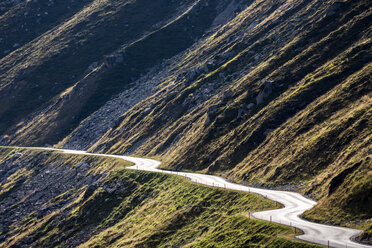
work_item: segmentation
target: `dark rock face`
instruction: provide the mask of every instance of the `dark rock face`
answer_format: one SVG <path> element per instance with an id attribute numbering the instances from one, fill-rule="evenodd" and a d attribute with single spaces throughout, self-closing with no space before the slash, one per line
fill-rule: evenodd
<path id="1" fill-rule="evenodd" d="M 326 16 L 333 16 L 337 14 L 345 4 L 346 3 L 339 1 L 334 2 L 329 8 L 328 8 L 326 12 Z"/>
<path id="2" fill-rule="evenodd" d="M 159 68 L 165 65 L 160 65 L 134 82 L 134 86 L 125 90 L 112 99 L 110 100 L 99 109 L 83 121 L 80 126 L 71 132 L 71 136 L 66 141 L 63 148 L 78 149 L 87 149 L 92 146 L 95 142 L 111 128 L 116 127 L 121 123 L 121 116 L 132 107 L 139 102 L 159 90 L 158 86 L 165 77 L 169 75 L 168 73 L 158 73 Z M 144 109 L 144 114 L 151 112 L 151 106 Z"/>
<path id="3" fill-rule="evenodd" d="M 0 37 L 0 59 L 4 56 L 4 63 L 0 64 L 0 77 L 2 82 L 9 87 L 0 88 L 0 116 L 6 117 L 6 122 L 0 121 L 0 134 L 7 134 L 14 143 L 21 144 L 30 141 L 27 145 L 40 146 L 46 143 L 56 144 L 73 131 L 73 135 L 84 140 L 79 145 L 73 137 L 67 146 L 75 148 L 86 148 L 93 145 L 102 135 L 108 131 L 119 117 L 142 100 L 152 95 L 165 86 L 157 87 L 160 82 L 154 78 L 169 60 L 171 64 L 191 46 L 210 30 L 214 19 L 230 4 L 231 0 L 212 1 L 204 0 L 197 2 L 193 0 L 171 1 L 165 0 L 153 1 L 135 0 L 132 5 L 118 1 L 90 6 L 91 0 L 78 1 L 69 0 L 65 5 L 51 1 L 47 3 L 40 1 L 24 1 L 6 8 L 0 2 L 0 11 L 7 11 L 9 15 L 0 22 L 0 33 L 10 33 L 13 40 L 7 35 Z M 195 66 L 194 70 L 182 71 L 185 76 L 188 72 L 191 79 L 207 73 L 218 64 L 212 60 L 209 64 L 205 63 Z M 236 16 L 235 10 L 240 9 L 245 1 L 238 0 L 234 4 L 234 8 L 222 20 L 227 21 Z M 55 124 L 45 123 L 45 127 L 33 125 L 46 115 L 64 117 L 55 119 L 43 118 Z M 101 122 L 100 127 L 96 128 L 84 122 L 92 120 Z M 24 20 L 28 20 L 34 24 L 36 20 L 41 25 L 32 25 L 32 30 L 24 27 L 29 25 Z M 113 99 L 119 110 L 113 109 L 108 102 Z M 80 129 L 89 126 L 90 135 L 84 134 Z M 178 68 L 166 74 L 178 75 Z M 78 86 L 82 88 L 82 92 L 73 92 Z M 31 134 L 32 138 L 18 137 Z M 13 22 L 17 24 L 12 30 L 11 26 Z M 89 78 L 91 82 L 81 84 Z M 9 96 L 8 91 L 12 92 L 14 96 Z M 113 113 L 102 114 L 108 110 Z M 38 86 L 28 88 L 30 84 Z M 24 100 L 29 104 L 20 104 Z M 23 129 L 24 125 L 28 125 L 28 129 Z M 59 27 L 62 32 L 55 32 Z M 22 80 L 28 84 L 21 85 Z M 31 59 L 25 63 L 26 57 Z M 28 78 L 36 76 L 35 80 Z M 34 41 L 42 39 L 40 43 Z M 12 112 L 13 107 L 18 109 Z M 70 108 L 74 111 L 65 111 Z"/>
<path id="4" fill-rule="evenodd" d="M 120 53 L 116 53 L 114 54 L 105 56 L 104 61 L 104 65 L 108 68 L 110 68 L 114 66 L 119 63 L 123 62 L 123 55 Z"/>

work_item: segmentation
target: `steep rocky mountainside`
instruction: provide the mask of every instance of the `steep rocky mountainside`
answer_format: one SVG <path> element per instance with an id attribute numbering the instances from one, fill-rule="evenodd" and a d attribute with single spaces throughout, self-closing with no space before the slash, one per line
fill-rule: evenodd
<path id="1" fill-rule="evenodd" d="M 173 247 L 255 247 L 319 247 L 317 246 L 287 239 L 295 232 L 290 228 L 247 218 L 247 211 L 256 211 L 275 207 L 275 204 L 255 195 L 210 188 L 189 182 L 180 177 L 147 173 L 132 172 L 124 169 L 127 163 L 114 159 L 93 158 L 88 156 L 59 154 L 55 152 L 35 151 L 18 149 L 0 148 L 0 200 L 0 247 Z"/>
<path id="2" fill-rule="evenodd" d="M 0 119 L 1 145 L 50 145 L 101 152 L 158 157 L 167 169 L 196 171 L 221 175 L 231 180 L 250 185 L 279 188 L 299 191 L 320 202 L 303 216 L 309 219 L 322 222 L 365 228 L 371 224 L 372 180 L 371 144 L 372 34 L 372 8 L 369 0 L 186 0 L 180 1 L 164 0 L 148 1 L 140 0 L 122 1 L 96 0 L 75 2 L 62 6 L 52 1 L 32 1 L 2 2 L 0 22 L 0 81 Z"/>
<path id="3" fill-rule="evenodd" d="M 194 46 L 184 55 L 163 71 L 176 71 L 164 81 L 173 84 L 140 103 L 121 117 L 121 122 L 108 131 L 90 150 L 117 153 L 126 152 L 149 156 L 160 156 L 166 168 L 193 170 L 219 174 L 239 182 L 256 185 L 279 186 L 285 189 L 298 190 L 321 202 L 305 216 L 311 219 L 335 224 L 358 225 L 361 219 L 368 223 L 372 215 L 369 207 L 371 200 L 371 110 L 371 56 L 371 8 L 368 1 L 274 1 L 255 1 L 232 20 Z M 73 134 L 62 143 L 69 147 Z M 334 207 L 332 211 L 322 211 Z"/>
<path id="4" fill-rule="evenodd" d="M 12 138 L 14 142 L 21 141 L 25 144 L 35 144 L 56 143 L 84 119 L 114 95 L 127 88 L 132 88 L 134 81 L 149 70 L 163 61 L 183 51 L 210 29 L 217 15 L 225 9 L 228 1 L 172 1 L 166 0 L 149 2 L 144 0 L 130 1 L 106 1 L 96 0 L 74 7 L 76 13 L 63 11 L 68 6 L 63 8 L 52 1 L 32 1 L 17 5 L 1 16 L 0 23 L 5 23 L 1 28 L 0 33 L 4 34 L 3 51 L 8 54 L 0 60 L 0 114 L 1 122 L 0 131 L 16 135 Z M 136 101 L 127 103 L 132 105 L 147 96 L 142 94 Z M 42 20 L 53 15 L 53 20 L 44 20 L 48 24 L 42 25 Z M 31 14 L 35 14 L 31 22 L 27 20 Z M 29 40 L 23 33 L 29 33 Z M 32 21 L 37 22 L 32 26 Z M 44 25 L 46 30 L 41 30 Z M 14 37 L 20 37 L 19 41 Z"/>

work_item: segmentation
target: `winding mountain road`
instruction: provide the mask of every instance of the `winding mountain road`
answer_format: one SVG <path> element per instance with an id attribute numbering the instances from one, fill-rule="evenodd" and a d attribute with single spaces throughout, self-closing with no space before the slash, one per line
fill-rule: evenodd
<path id="1" fill-rule="evenodd" d="M 130 167 L 126 167 L 129 169 L 163 173 L 179 175 L 190 179 L 191 181 L 205 185 L 259 194 L 269 199 L 278 202 L 285 207 L 278 209 L 253 213 L 252 216 L 258 219 L 270 221 L 298 228 L 304 232 L 295 238 L 302 240 L 331 247 L 344 248 L 371 248 L 372 246 L 360 244 L 351 240 L 363 231 L 355 229 L 325 225 L 307 221 L 299 217 L 303 212 L 313 207 L 317 203 L 305 197 L 298 193 L 285 191 L 270 190 L 244 186 L 239 184 L 231 183 L 222 178 L 217 176 L 193 173 L 171 171 L 158 169 L 160 162 L 155 160 L 142 158 L 118 155 L 88 153 L 83 151 L 48 148 L 35 148 L 38 149 L 60 151 L 69 154 L 75 154 L 90 155 L 123 159 L 135 164 Z"/>

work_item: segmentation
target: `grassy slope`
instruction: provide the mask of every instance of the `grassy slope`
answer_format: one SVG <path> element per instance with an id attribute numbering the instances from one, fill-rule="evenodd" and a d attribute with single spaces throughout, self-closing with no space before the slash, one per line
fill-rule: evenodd
<path id="1" fill-rule="evenodd" d="M 20 245 L 27 245 L 33 247 L 59 247 L 68 244 L 74 246 L 79 244 L 83 247 L 166 247 L 170 245 L 180 247 L 256 247 L 316 247 L 312 245 L 287 239 L 293 235 L 293 229 L 257 220 L 252 220 L 247 217 L 247 212 L 261 210 L 276 207 L 273 203 L 255 195 L 236 192 L 202 186 L 189 182 L 182 178 L 174 176 L 123 170 L 124 162 L 113 159 L 93 158 L 88 156 L 72 155 L 66 155 L 53 152 L 6 148 L 0 148 L 1 164 L 10 159 L 15 163 L 38 163 L 41 168 L 50 168 L 50 164 L 60 161 L 62 167 L 67 167 L 86 161 L 93 165 L 95 173 L 106 173 L 103 184 L 88 195 L 86 186 L 73 190 L 69 197 L 74 199 L 42 217 L 37 217 L 37 211 L 31 212 L 13 224 L 9 232 L 3 234 L 2 247 L 16 247 Z M 56 205 L 61 201 L 65 200 L 66 191 L 52 199 L 39 199 L 49 206 Z M 6 201 L 4 188 L 18 178 L 13 176 L 6 183 L 1 185 L 2 189 L 0 194 L 2 201 Z M 121 185 L 115 191 L 111 192 L 106 189 L 119 184 Z M 22 156 L 14 161 L 13 157 L 16 152 L 21 152 Z M 26 199 L 17 205 L 26 205 L 31 197 Z M 14 172 L 20 177 L 24 170 Z M 32 174 L 23 174 L 31 180 Z M 13 194 L 17 192 L 15 188 Z"/>
<path id="2" fill-rule="evenodd" d="M 1 58 L 16 50 L 62 22 L 72 16 L 86 5 L 90 4 L 91 0 L 86 0 L 75 2 L 73 0 L 62 2 L 38 1 L 21 1 L 17 4 L 11 7 L 5 8 L 5 12 L 0 15 L 0 32 L 2 34 L 0 45 L 0 58 Z M 3 52 L 8 50 L 8 53 Z"/>
<path id="3" fill-rule="evenodd" d="M 325 206 L 333 208 L 333 213 L 337 212 L 337 219 L 331 219 L 324 211 L 322 216 L 310 216 L 319 221 L 367 228 L 371 214 L 370 210 L 361 206 L 355 199 L 371 202 L 369 193 L 371 163 L 369 157 L 370 151 L 371 107 L 371 55 L 370 21 L 372 13 L 367 1 L 346 1 L 334 16 L 330 17 L 326 13 L 334 1 L 294 1 L 292 10 L 281 12 L 272 10 L 273 3 L 269 1 L 255 2 L 225 27 L 194 48 L 178 66 L 179 71 L 193 66 L 197 62 L 202 64 L 215 59 L 220 55 L 232 51 L 237 55 L 222 65 L 192 80 L 181 78 L 175 89 L 178 93 L 166 92 L 143 102 L 124 115 L 122 124 L 107 133 L 92 149 L 122 153 L 139 144 L 135 153 L 143 155 L 162 156 L 165 167 L 173 169 L 201 170 L 222 175 L 238 182 L 271 185 L 290 185 L 320 201 L 316 211 L 321 214 Z M 259 85 L 264 79 L 273 80 L 277 86 L 271 96 L 262 104 L 247 110 L 245 106 L 254 101 L 259 91 Z M 195 99 L 205 85 L 211 84 L 216 88 L 221 87 L 221 82 L 229 84 L 221 92 L 199 104 Z M 254 20 L 263 21 L 253 29 L 248 28 Z M 363 166 L 351 171 L 347 169 L 360 162 Z M 154 107 L 150 114 L 144 114 L 143 110 L 150 106 Z M 349 178 L 359 178 L 352 184 L 347 184 Z M 241 37 L 237 42 L 231 42 L 231 37 Z M 262 56 L 257 62 L 254 57 L 258 52 Z M 211 107 L 217 109 L 209 115 Z M 226 91 L 232 92 L 224 97 Z M 272 134 L 265 134 L 269 129 Z M 191 109 L 187 105 L 195 105 Z"/>
<path id="4" fill-rule="evenodd" d="M 48 51 L 42 53 L 45 58 L 39 57 L 33 62 L 42 63 L 30 71 L 26 70 L 25 75 L 17 79 L 14 83 L 0 91 L 0 95 L 4 95 L 4 107 L 0 109 L 6 118 L 3 123 L 4 129 L 8 128 L 7 132 L 13 135 L 10 144 L 35 145 L 44 145 L 48 143 L 56 143 L 65 136 L 85 118 L 100 107 L 111 97 L 126 88 L 130 88 L 134 80 L 162 61 L 182 52 L 191 45 L 209 29 L 212 22 L 219 13 L 216 9 L 216 5 L 225 6 L 229 1 L 214 2 L 207 5 L 204 1 L 180 1 L 167 4 L 167 0 L 149 3 L 144 3 L 140 0 L 135 0 L 128 3 L 114 2 L 107 3 L 98 1 L 87 7 L 67 21 L 72 27 L 64 25 L 60 28 L 63 32 L 42 35 L 43 39 L 51 38 L 53 45 L 42 42 L 39 46 L 44 47 L 54 46 L 57 50 L 52 53 Z M 106 67 L 103 56 L 109 54 L 120 54 L 122 61 Z M 92 72 L 87 72 L 86 68 L 94 61 L 98 62 L 98 68 Z M 10 69 L 4 66 L 3 70 L 19 70 L 24 62 L 20 61 Z M 35 81 L 40 82 L 32 94 L 26 89 Z M 15 54 L 2 59 L 9 64 L 18 58 Z M 42 94 L 39 98 L 28 99 L 30 95 Z M 10 95 L 19 90 L 16 98 Z M 3 82 L 12 80 L 11 74 Z M 55 82 L 56 87 L 49 87 L 51 82 Z M 29 115 L 27 121 L 22 121 L 25 115 Z M 69 46 L 63 47 L 63 42 L 67 42 Z M 44 109 L 40 108 L 40 103 L 44 103 Z M 63 37 L 62 42 L 56 37 Z M 88 30 L 80 29 L 87 26 Z M 49 58 L 53 53 L 57 55 Z M 27 101 L 28 104 L 20 104 Z"/>
<path id="5" fill-rule="evenodd" d="M 138 67 L 139 59 L 146 59 L 137 56 L 138 50 L 151 49 L 142 42 L 150 43 L 157 39 L 163 44 L 160 33 L 153 39 L 139 39 L 147 36 L 154 31 L 170 32 L 170 30 L 162 31 L 163 26 L 183 11 L 187 10 L 192 1 L 173 2 L 169 4 L 164 1 L 145 3 L 141 0 L 133 1 L 110 2 L 97 0 L 86 6 L 72 16 L 67 16 L 62 23 L 55 26 L 18 49 L 1 60 L 0 75 L 2 83 L 0 87 L 1 103 L 0 114 L 7 117 L 0 124 L 0 131 L 4 131 L 32 113 L 34 119 L 26 131 L 22 130 L 18 136 L 26 136 L 30 143 L 34 140 L 33 144 L 53 143 L 59 140 L 71 126 L 75 125 L 110 98 L 112 94 L 116 94 L 130 83 L 132 77 L 137 77 L 145 70 L 150 68 L 158 62 L 183 50 L 194 36 L 199 35 L 204 29 L 201 24 L 199 32 L 186 33 L 182 36 L 179 32 L 175 34 L 174 45 L 168 49 L 158 47 L 160 53 L 156 60 L 148 58 L 148 63 Z M 121 73 L 111 72 L 112 78 L 106 75 L 101 76 L 106 70 L 96 71 L 97 75 L 93 76 L 86 72 L 89 65 L 97 61 L 102 64 L 105 55 L 109 55 L 115 52 L 126 53 L 120 66 Z M 176 29 L 191 25 L 196 21 L 192 18 L 186 21 L 181 18 L 181 25 L 176 25 Z M 62 97 L 73 92 L 82 94 L 78 96 L 72 95 L 79 101 L 68 101 Z M 36 117 L 34 111 L 41 110 L 40 106 L 46 107 L 50 105 L 46 112 L 38 112 Z M 20 17 L 11 15 L 8 18 L 4 17 L 4 22 Z M 40 121 L 47 124 L 40 128 Z M 24 35 L 19 31 L 18 36 Z"/>
<path id="6" fill-rule="evenodd" d="M 310 1 L 294 0 L 290 2 L 284 1 L 261 0 L 253 2 L 234 19 L 197 43 L 169 68 L 176 73 L 165 80 L 172 83 L 172 90 L 164 90 L 135 106 L 122 116 L 122 123 L 110 130 L 91 150 L 122 153 L 134 148 L 138 155 L 161 156 L 166 168 L 203 171 L 218 174 L 243 183 L 294 188 L 320 201 L 317 207 L 305 214 L 306 218 L 329 223 L 367 228 L 371 217 L 370 209 L 363 207 L 360 202 L 372 202 L 369 195 L 371 182 L 370 137 L 371 121 L 371 8 L 368 0 L 352 1 Z M 44 130 L 45 137 L 51 137 L 61 127 L 53 126 L 62 114 L 71 124 L 71 107 L 53 109 L 48 114 L 48 119 L 37 118 L 22 130 L 16 140 L 34 142 Z M 248 109 L 248 104 L 255 103 L 263 80 L 273 80 L 275 85 L 273 92 L 263 103 Z M 120 66 L 106 72 L 101 76 L 116 85 L 127 71 Z M 130 53 L 139 60 L 133 60 L 134 66 L 148 61 L 147 57 L 138 57 L 141 46 L 134 46 Z M 74 99 L 65 106 L 75 106 L 80 97 L 77 92 Z M 94 80 L 92 88 L 87 88 L 90 94 L 99 88 Z M 181 26 L 198 20 L 184 18 L 189 22 L 180 19 Z M 153 35 L 154 40 L 163 45 L 162 36 Z M 210 96 L 203 94 L 206 88 L 215 90 Z M 89 8 L 85 11 L 102 11 L 98 2 L 97 8 Z M 88 66 L 88 60 L 72 70 L 82 70 L 81 65 Z M 19 51 L 7 58 L 11 63 Z M 152 51 L 154 47 L 145 45 L 145 51 Z M 175 31 L 170 27 L 161 33 L 168 35 L 167 31 Z M 112 21 L 111 16 L 114 12 L 109 12 L 107 19 Z M 149 60 L 156 60 L 149 52 Z M 330 15 L 332 7 L 338 10 Z M 84 90 L 84 80 L 79 86 Z M 197 71 L 196 75 L 190 76 L 192 71 Z M 143 111 L 151 106 L 151 112 Z M 54 73 L 60 79 L 61 73 Z M 175 42 L 181 37 L 175 36 Z M 6 62 L 3 68 L 8 69 Z"/>

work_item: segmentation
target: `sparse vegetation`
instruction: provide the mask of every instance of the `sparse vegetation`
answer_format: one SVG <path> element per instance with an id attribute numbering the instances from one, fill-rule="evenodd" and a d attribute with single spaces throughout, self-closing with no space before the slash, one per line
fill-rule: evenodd
<path id="1" fill-rule="evenodd" d="M 95 158 L 79 155 L 69 155 L 53 152 L 6 148 L 0 148 L 1 165 L 10 160 L 14 163 L 25 163 L 33 169 L 38 166 L 29 165 L 38 163 L 45 170 L 50 170 L 52 164 L 58 161 L 68 170 L 71 165 L 79 164 L 83 161 L 88 162 L 97 173 L 106 175 L 101 185 L 92 190 L 94 183 L 77 188 L 68 190 L 51 199 L 43 197 L 38 200 L 44 201 L 42 206 L 19 218 L 12 225 L 12 229 L 1 232 L 7 239 L 1 241 L 1 247 L 16 247 L 20 245 L 25 245 L 33 247 L 63 247 L 69 245 L 84 247 L 166 247 L 170 246 L 199 247 L 233 247 L 251 247 L 259 245 L 265 247 L 316 247 L 316 246 L 293 240 L 294 231 L 290 228 L 262 221 L 249 219 L 246 213 L 266 209 L 275 208 L 275 204 L 256 195 L 202 186 L 188 181 L 181 177 L 133 171 L 122 169 L 127 163 L 114 159 Z M 40 212 L 46 206 L 59 206 L 41 217 Z M 15 152 L 22 152 L 22 157 L 13 160 Z M 25 208 L 33 199 L 26 199 L 22 204 Z M 36 175 L 26 175 L 30 181 Z M 44 194 L 49 194 L 46 188 Z M 4 198 L 0 204 L 8 199 Z"/>
<path id="2" fill-rule="evenodd" d="M 371 151 L 372 30 L 371 25 L 372 9 L 368 0 L 290 0 L 222 0 L 218 1 L 202 0 L 137 0 L 115 1 L 99 0 L 70 2 L 66 5 L 44 0 L 34 1 L 0 2 L 0 19 L 0 77 L 0 144 L 26 146 L 54 146 L 117 154 L 127 153 L 161 159 L 163 168 L 215 174 L 243 184 L 297 191 L 318 201 L 318 205 L 305 213 L 303 217 L 314 221 L 364 229 L 365 233 L 360 238 L 367 242 L 370 237 L 372 168 Z M 141 246 L 143 240 L 166 246 L 168 241 L 159 239 L 159 234 L 142 222 L 143 230 L 129 230 L 142 238 L 133 240 L 113 227 L 125 218 L 118 215 L 118 222 L 111 225 L 113 236 L 108 232 L 92 238 L 92 242 Z M 231 215 L 205 218 L 225 224 L 213 231 L 227 244 L 245 244 L 249 236 L 229 241 L 226 227 L 231 227 L 233 219 L 243 226 L 252 224 L 239 211 Z M 0 200 L 7 198 L 25 184 L 36 172 L 29 168 L 23 168 L 12 174 L 2 186 Z M 85 204 L 99 204 L 103 199 L 99 189 L 84 199 L 85 188 L 71 190 L 78 201 L 67 209 L 74 212 L 73 221 L 80 221 Z M 173 234 L 167 229 L 174 222 L 156 216 L 155 221 L 169 238 L 169 246 L 181 241 L 175 238 L 183 227 Z M 219 239 L 208 235 L 209 229 L 195 235 L 194 246 L 205 246 L 207 242 L 219 247 Z M 43 235 L 48 235 L 48 243 L 64 230 L 76 230 L 70 226 L 51 228 L 45 220 Z M 101 174 L 105 171 L 118 171 L 125 165 L 102 165 L 98 159 L 98 165 L 90 172 Z M 110 211 L 118 207 L 128 196 L 118 196 L 109 203 Z M 151 181 L 170 188 L 166 182 L 177 179 L 164 177 L 164 184 L 151 176 Z M 125 172 L 122 178 L 143 185 L 134 176 Z M 179 214 L 173 213 L 174 220 L 184 219 L 183 210 Z M 186 182 L 182 182 L 176 189 L 183 192 Z M 259 245 L 266 238 L 257 232 Z M 14 204 L 14 208 L 24 203 L 20 197 Z M 100 216 L 93 216 L 107 229 Z"/>

